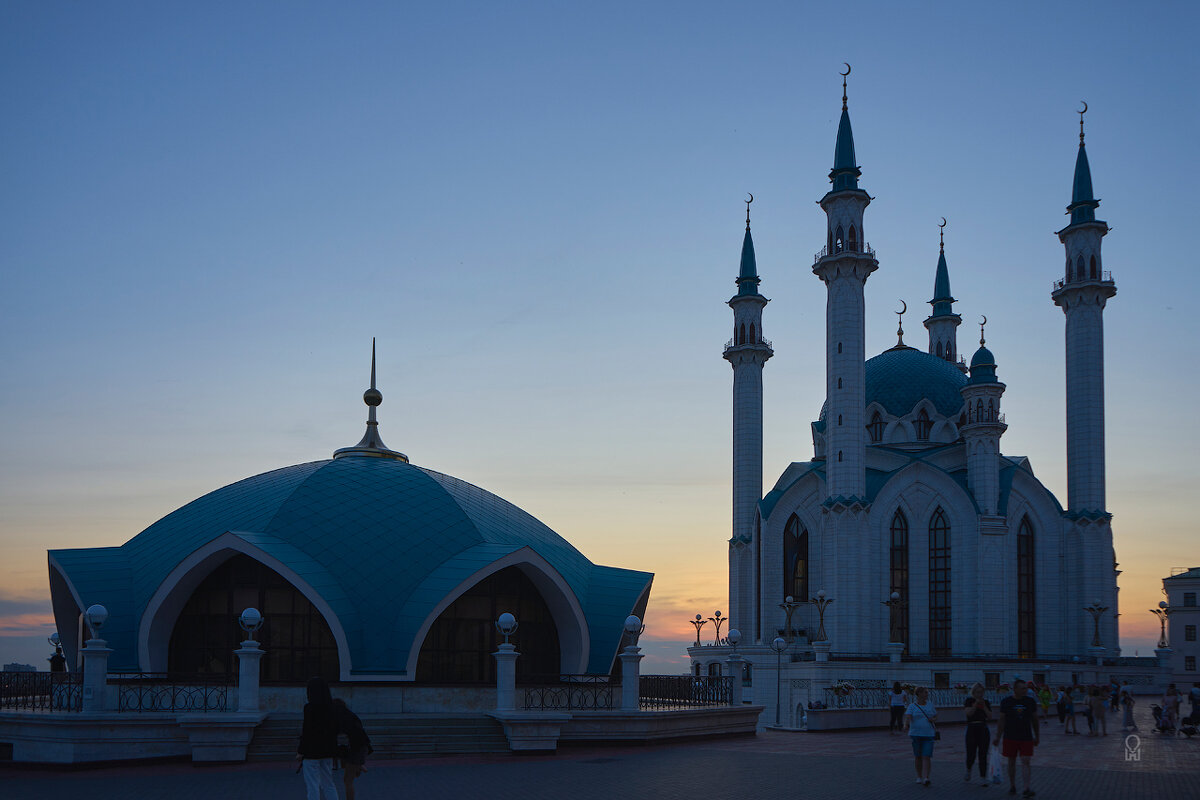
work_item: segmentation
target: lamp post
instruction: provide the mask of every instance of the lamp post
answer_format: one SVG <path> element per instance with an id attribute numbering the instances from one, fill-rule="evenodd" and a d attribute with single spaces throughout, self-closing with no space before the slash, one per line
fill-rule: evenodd
<path id="1" fill-rule="evenodd" d="M 263 615 L 256 608 L 248 607 L 238 616 L 238 624 L 246 637 L 241 643 L 241 647 L 234 652 L 238 658 L 239 669 L 237 710 L 244 712 L 258 712 L 261 668 L 260 663 L 264 652 L 254 636 L 263 626 Z"/>
<path id="2" fill-rule="evenodd" d="M 793 632 L 791 622 L 793 613 L 802 603 L 794 600 L 793 596 L 788 595 L 785 599 L 779 606 L 785 613 L 785 625 L 784 636 L 790 644 L 793 640 Z"/>
<path id="3" fill-rule="evenodd" d="M 889 643 L 899 641 L 898 630 L 898 621 L 899 611 L 903 603 L 898 592 L 893 591 L 888 600 L 882 602 L 889 610 Z"/>
<path id="4" fill-rule="evenodd" d="M 711 617 L 707 620 L 714 623 L 715 627 L 715 632 L 714 645 L 720 645 L 720 633 L 721 625 L 728 620 L 722 617 L 721 612 L 718 610 L 714 612 L 714 617 Z"/>
<path id="5" fill-rule="evenodd" d="M 688 621 L 696 628 L 696 639 L 695 646 L 697 647 L 701 646 L 700 637 L 701 628 L 708 622 L 702 618 L 702 614 L 696 614 L 695 619 Z"/>
<path id="6" fill-rule="evenodd" d="M 814 641 L 819 642 L 823 642 L 827 641 L 827 637 L 824 627 L 824 613 L 829 604 L 833 602 L 833 598 L 826 598 L 826 594 L 823 589 L 818 591 L 817 596 L 812 599 L 813 604 L 816 606 L 819 617 L 819 627 Z"/>
<path id="7" fill-rule="evenodd" d="M 638 646 L 639 639 L 646 627 L 640 618 L 635 615 L 629 615 L 624 623 L 623 630 L 630 643 L 620 655 L 622 666 L 621 701 L 621 709 L 625 711 L 638 711 L 640 707 L 640 662 L 643 657 Z"/>
<path id="8" fill-rule="evenodd" d="M 518 630 L 519 625 L 514 615 L 509 612 L 503 612 L 494 623 L 497 632 L 503 637 L 503 642 L 498 645 L 496 652 L 492 654 L 496 663 L 496 709 L 502 712 L 515 710 L 515 663 L 519 655 L 515 647 L 508 639 Z"/>
<path id="9" fill-rule="evenodd" d="M 1159 649 L 1166 648 L 1168 644 L 1167 636 L 1165 628 L 1170 611 L 1168 604 L 1164 601 L 1159 601 L 1158 608 L 1150 609 L 1150 612 L 1156 615 L 1160 621 L 1160 638 L 1158 644 Z"/>
<path id="10" fill-rule="evenodd" d="M 50 669 L 50 673 L 62 673 L 66 671 L 66 660 L 62 652 L 61 637 L 56 630 L 47 640 L 49 644 L 55 648 L 55 652 L 49 657 Z"/>
<path id="11" fill-rule="evenodd" d="M 1101 606 L 1099 600 L 1095 600 L 1083 609 L 1092 616 L 1094 624 L 1094 632 L 1091 647 L 1096 648 L 1102 647 L 1100 635 L 1099 624 L 1101 616 L 1108 610 L 1108 607 Z"/>
<path id="12" fill-rule="evenodd" d="M 781 727 L 780 715 L 781 703 L 781 655 L 788 645 L 787 641 L 780 637 L 776 637 L 770 644 L 771 649 L 775 651 L 777 655 L 777 675 L 776 698 L 776 712 L 775 727 Z"/>

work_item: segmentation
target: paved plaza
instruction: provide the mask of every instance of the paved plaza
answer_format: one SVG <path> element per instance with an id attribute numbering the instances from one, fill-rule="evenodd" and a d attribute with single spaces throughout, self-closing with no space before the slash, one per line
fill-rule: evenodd
<path id="1" fill-rule="evenodd" d="M 383 798 L 453 799 L 478 797 L 524 799 L 696 798 L 839 798 L 1008 797 L 1006 787 L 983 787 L 963 783 L 963 726 L 946 726 L 934 756 L 933 786 L 916 786 L 907 738 L 882 731 L 831 733 L 765 732 L 753 737 L 645 747 L 595 747 L 566 749 L 556 756 L 451 757 L 372 762 L 357 786 L 360 800 Z M 1139 707 L 1139 760 L 1126 759 L 1126 740 L 1116 724 L 1107 737 L 1067 736 L 1055 719 L 1048 724 L 1035 758 L 1034 787 L 1039 798 L 1183 800 L 1200 797 L 1200 737 L 1167 739 L 1151 732 L 1149 712 Z M 90 800 L 195 800 L 251 798 L 303 798 L 305 789 L 293 763 L 257 764 L 201 768 L 182 763 L 63 772 L 15 769 L 0 770 L 0 796 L 6 800 L 49 800 L 86 797 Z"/>

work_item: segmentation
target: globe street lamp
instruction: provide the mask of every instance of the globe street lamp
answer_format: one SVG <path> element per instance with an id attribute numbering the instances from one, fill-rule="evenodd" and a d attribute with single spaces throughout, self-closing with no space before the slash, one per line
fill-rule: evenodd
<path id="1" fill-rule="evenodd" d="M 715 632 L 714 645 L 720 645 L 720 632 L 721 626 L 729 618 L 723 618 L 720 611 L 718 610 L 714 612 L 714 616 L 707 619 L 715 624 Z"/>
<path id="2" fill-rule="evenodd" d="M 781 655 L 788 645 L 787 641 L 780 637 L 776 637 L 770 644 L 771 649 L 775 651 L 777 655 L 777 675 L 776 698 L 776 712 L 775 727 L 781 727 L 780 715 L 781 701 Z"/>
<path id="3" fill-rule="evenodd" d="M 1165 628 L 1170 611 L 1168 604 L 1164 601 L 1159 601 L 1158 608 L 1150 609 L 1150 612 L 1156 615 L 1160 621 L 1160 638 L 1157 646 L 1161 649 L 1168 647 L 1167 635 Z"/>
<path id="4" fill-rule="evenodd" d="M 51 673 L 61 673 L 67 671 L 65 666 L 66 660 L 62 652 L 61 637 L 56 630 L 47 640 L 56 650 L 49 659 Z"/>
<path id="5" fill-rule="evenodd" d="M 1109 609 L 1105 606 L 1101 606 L 1099 600 L 1095 600 L 1083 609 L 1092 616 L 1094 624 L 1094 633 L 1091 645 L 1092 648 L 1102 647 L 1100 635 L 1099 624 L 1101 616 Z"/>
<path id="6" fill-rule="evenodd" d="M 817 596 L 810 601 L 817 607 L 819 618 L 819 626 L 814 642 L 821 642 L 827 641 L 827 636 L 824 627 L 824 614 L 827 606 L 833 602 L 833 598 L 826 598 L 826 594 L 823 589 L 818 591 Z"/>
<path id="7" fill-rule="evenodd" d="M 696 638 L 695 647 L 701 647 L 700 636 L 701 628 L 708 622 L 702 618 L 702 614 L 696 614 L 695 619 L 688 621 L 696 628 Z"/>
<path id="8" fill-rule="evenodd" d="M 785 612 L 785 626 L 784 635 L 789 643 L 793 641 L 793 633 L 791 621 L 794 610 L 803 603 L 795 601 L 793 597 L 789 595 L 785 599 L 785 601 L 778 606 Z"/>

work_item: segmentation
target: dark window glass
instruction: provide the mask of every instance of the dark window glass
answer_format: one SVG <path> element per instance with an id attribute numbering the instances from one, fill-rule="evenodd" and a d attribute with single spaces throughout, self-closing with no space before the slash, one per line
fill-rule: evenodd
<path id="1" fill-rule="evenodd" d="M 986 689 L 993 690 L 998 689 L 1000 682 L 1000 672 L 984 672 L 984 684 Z"/>
<path id="2" fill-rule="evenodd" d="M 1186 656 L 1184 665 L 1185 671 L 1196 671 L 1196 660 L 1195 656 Z"/>
<path id="3" fill-rule="evenodd" d="M 932 517 L 929 528 L 929 628 L 930 654 L 937 656 L 946 656 L 951 654 L 951 597 L 950 528 L 943 510 L 939 507 Z"/>
<path id="4" fill-rule="evenodd" d="M 336 642 L 325 619 L 307 598 L 278 573 L 247 555 L 238 554 L 221 564 L 200 583 L 185 605 L 174 626 L 168 648 L 168 671 L 180 673 L 219 673 L 236 680 L 238 665 L 234 653 L 244 635 L 237 624 L 237 617 L 246 607 L 254 607 L 263 614 L 264 622 L 256 637 L 265 651 L 262 663 L 262 681 L 303 682 L 316 674 L 335 682 L 340 676 Z"/>
<path id="5" fill-rule="evenodd" d="M 720 662 L 711 662 L 708 666 L 707 671 L 708 675 L 718 677 L 721 675 L 721 666 Z"/>
<path id="6" fill-rule="evenodd" d="M 918 440 L 929 440 L 932 423 L 925 409 L 921 409 L 916 420 L 915 425 L 916 436 Z"/>
<path id="7" fill-rule="evenodd" d="M 1036 651 L 1036 560 L 1034 531 L 1028 517 L 1024 517 L 1019 527 L 1017 538 L 1017 629 L 1018 656 L 1022 658 L 1034 658 Z"/>
<path id="8" fill-rule="evenodd" d="M 1185 628 L 1185 641 L 1196 641 L 1196 625 L 1186 625 Z"/>
<path id="9" fill-rule="evenodd" d="M 1196 592 L 1185 592 L 1183 596 L 1183 605 L 1186 607 L 1196 607 Z"/>
<path id="10" fill-rule="evenodd" d="M 478 683 L 485 684 L 495 683 L 495 661 L 492 656 L 502 639 L 495 627 L 495 621 L 503 612 L 511 612 L 516 618 L 520 627 L 512 639 L 521 655 L 517 662 L 517 678 L 519 682 L 534 676 L 557 675 L 560 671 L 560 650 L 557 629 L 549 609 L 533 582 L 516 566 L 503 569 L 485 578 L 449 605 L 430 628 L 421 646 L 417 668 L 417 681 L 444 684 Z"/>
<path id="11" fill-rule="evenodd" d="M 856 226 L 852 225 L 849 227 L 848 242 L 848 250 L 852 252 L 857 252 L 858 250 L 857 241 L 858 239 L 855 227 Z"/>
<path id="12" fill-rule="evenodd" d="M 784 566 L 784 576 L 783 595 L 793 597 L 795 601 L 805 602 L 809 598 L 808 564 L 809 534 L 794 513 L 785 525 L 783 562 Z"/>
<path id="13" fill-rule="evenodd" d="M 755 343 L 758 341 L 756 337 L 755 327 L 752 322 L 749 329 L 749 343 Z"/>
<path id="14" fill-rule="evenodd" d="M 892 519 L 890 530 L 890 592 L 898 593 L 903 604 L 897 612 L 896 632 L 899 640 L 905 643 L 907 652 L 909 636 L 908 602 L 909 598 L 909 570 L 908 527 L 906 516 L 898 509 Z"/>
<path id="15" fill-rule="evenodd" d="M 867 427 L 871 443 L 881 443 L 885 425 L 882 418 L 878 411 L 873 413 L 871 421 Z"/>
<path id="16" fill-rule="evenodd" d="M 933 689 L 950 689 L 950 673 L 946 672 L 935 672 L 933 675 Z"/>
<path id="17" fill-rule="evenodd" d="M 1094 254 L 1090 258 L 1090 268 L 1089 277 L 1093 279 L 1098 278 L 1098 274 L 1096 260 Z"/>
<path id="18" fill-rule="evenodd" d="M 844 235 L 843 232 L 843 228 L 839 225 L 836 230 L 834 245 L 834 252 L 838 253 L 842 252 Z"/>

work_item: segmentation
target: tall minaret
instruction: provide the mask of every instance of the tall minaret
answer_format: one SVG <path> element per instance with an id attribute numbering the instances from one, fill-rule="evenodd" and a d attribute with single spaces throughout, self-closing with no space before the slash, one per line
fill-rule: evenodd
<path id="1" fill-rule="evenodd" d="M 1063 308 L 1066 318 L 1066 373 L 1068 509 L 1079 514 L 1102 515 L 1106 513 L 1103 354 L 1103 312 L 1107 299 L 1116 294 L 1116 288 L 1109 273 L 1102 271 L 1101 239 L 1109 230 L 1106 222 L 1095 220 L 1095 210 L 1100 201 L 1094 199 L 1090 171 L 1084 143 L 1083 111 L 1080 120 L 1080 141 L 1074 175 L 1072 202 L 1067 208 L 1072 220 L 1058 235 L 1066 250 L 1066 269 L 1064 278 L 1056 283 L 1051 296 L 1055 304 Z"/>
<path id="2" fill-rule="evenodd" d="M 1006 386 L 997 379 L 995 358 L 985 345 L 984 330 L 985 318 L 980 327 L 980 346 L 971 359 L 970 378 L 960 391 L 964 401 L 966 421 L 960 428 L 966 449 L 969 487 L 983 516 L 995 516 L 998 512 L 1000 488 L 1000 439 L 1007 428 L 999 405 Z"/>
<path id="3" fill-rule="evenodd" d="M 952 363 L 958 363 L 959 359 L 956 337 L 956 330 L 961 322 L 961 317 L 954 313 L 952 305 L 955 301 L 951 294 L 947 264 L 944 252 L 944 228 L 947 222 L 943 216 L 939 234 L 939 257 L 936 269 L 934 295 L 931 301 L 932 313 L 924 322 L 929 334 L 928 352 Z"/>
<path id="4" fill-rule="evenodd" d="M 736 293 L 728 302 L 734 313 L 734 334 L 723 354 L 734 370 L 733 403 L 732 532 L 729 558 L 730 622 L 748 637 L 759 628 L 755 602 L 755 550 L 759 545 L 754 534 L 755 507 L 762 495 L 763 427 L 763 393 L 762 374 L 765 363 L 773 354 L 771 343 L 762 336 L 762 311 L 769 301 L 758 292 L 759 279 L 750 227 L 749 206 L 753 199 L 753 194 L 747 204 L 746 226 Z"/>
<path id="5" fill-rule="evenodd" d="M 866 243 L 862 214 L 872 198 L 857 185 L 861 171 L 856 164 L 853 136 L 847 108 L 846 82 L 844 77 L 842 110 L 836 142 L 834 166 L 829 176 L 833 187 L 819 202 L 827 217 L 827 245 L 815 260 L 813 271 L 827 286 L 827 410 L 825 431 L 827 500 L 849 506 L 861 505 L 865 497 L 865 368 L 864 286 L 868 276 L 879 267 L 874 254 Z"/>
<path id="6" fill-rule="evenodd" d="M 1116 294 L 1116 286 L 1101 264 L 1101 239 L 1109 231 L 1107 224 L 1094 216 L 1099 201 L 1094 198 L 1090 170 L 1084 143 L 1083 120 L 1086 104 L 1080 114 L 1080 142 L 1076 161 L 1069 224 L 1057 233 L 1067 252 L 1064 278 L 1056 282 L 1051 298 L 1065 313 L 1066 421 L 1068 498 L 1067 522 L 1075 527 L 1074 536 L 1080 552 L 1069 554 L 1079 573 L 1072 576 L 1075 593 L 1067 601 L 1078 609 L 1096 602 L 1108 609 L 1101 622 L 1101 648 L 1112 654 L 1118 652 L 1116 569 L 1109 512 L 1105 508 L 1105 466 L 1103 313 L 1107 300 Z M 1092 621 L 1081 609 L 1068 635 L 1068 645 L 1076 652 L 1097 655 L 1092 646 Z"/>

